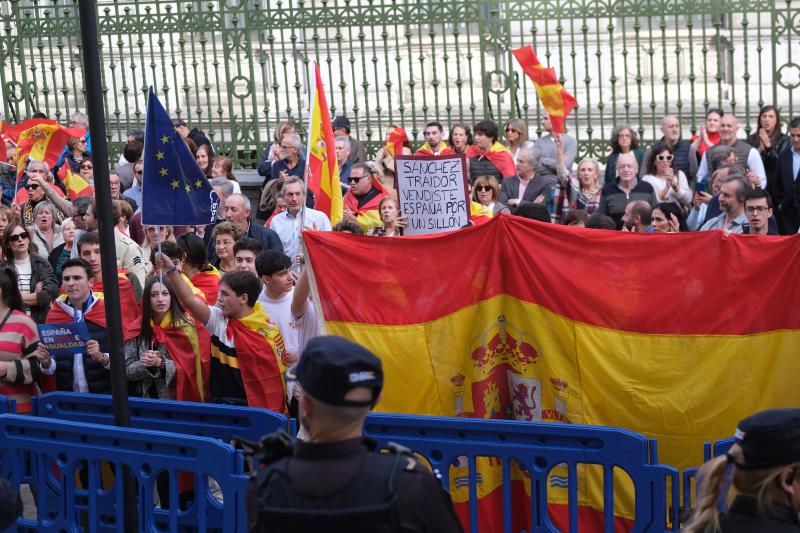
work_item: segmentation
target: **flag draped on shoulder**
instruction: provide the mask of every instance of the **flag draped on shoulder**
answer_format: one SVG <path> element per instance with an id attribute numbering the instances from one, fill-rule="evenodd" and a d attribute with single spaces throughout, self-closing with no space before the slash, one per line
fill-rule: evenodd
<path id="1" fill-rule="evenodd" d="M 407 239 L 379 239 L 365 247 L 362 237 L 332 232 L 311 232 L 305 236 L 308 264 L 317 273 L 315 284 L 327 333 L 348 337 L 381 356 L 386 382 L 376 410 L 399 413 L 599 425 L 626 428 L 658 439 L 659 461 L 682 469 L 702 463 L 703 443 L 728 436 L 741 418 L 766 408 L 800 405 L 799 373 L 800 313 L 796 312 L 800 291 L 795 268 L 774 269 L 775 264 L 796 265 L 800 259 L 800 237 L 723 236 L 721 232 L 697 232 L 672 235 L 623 234 L 545 224 L 501 214 L 475 227 L 441 235 Z M 609 531 L 603 515 L 603 469 L 577 469 L 582 493 L 577 527 L 569 518 L 567 468 L 553 470 L 547 492 L 553 524 L 560 530 Z M 502 468 L 496 461 L 478 462 L 477 491 L 482 533 L 504 530 L 501 500 L 504 489 Z M 530 517 L 531 484 L 512 466 L 512 502 L 515 531 L 531 528 L 518 522 Z M 635 513 L 631 480 L 614 476 L 616 530 L 628 530 Z M 470 502 L 467 467 L 450 469 L 453 501 L 460 516 L 467 515 Z M 370 272 L 369 284 L 363 282 L 363 272 Z M 669 257 L 669 261 L 652 261 L 652 257 Z"/>
<path id="2" fill-rule="evenodd" d="M 540 63 L 531 44 L 511 51 L 522 68 L 524 72 L 533 82 L 538 96 L 543 106 L 550 116 L 553 133 L 563 133 L 565 129 L 565 122 L 566 118 L 576 105 L 576 99 L 561 84 L 556 73 L 553 68 L 545 67 Z"/>
<path id="3" fill-rule="evenodd" d="M 309 112 L 307 167 L 307 186 L 315 195 L 315 208 L 328 216 L 333 226 L 342 220 L 343 203 L 338 164 L 336 157 L 333 129 L 318 63 L 314 62 L 313 69 L 310 73 L 310 79 L 314 80 L 310 87 Z"/>
<path id="4" fill-rule="evenodd" d="M 145 130 L 144 164 L 142 190 L 142 223 L 153 225 L 183 225 L 206 224 L 212 222 L 212 199 L 213 189 L 183 139 L 173 126 L 171 119 L 151 88 L 149 92 Z"/>

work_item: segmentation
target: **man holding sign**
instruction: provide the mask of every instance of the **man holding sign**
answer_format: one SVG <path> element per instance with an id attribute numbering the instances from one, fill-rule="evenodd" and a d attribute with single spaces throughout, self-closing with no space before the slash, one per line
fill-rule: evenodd
<path id="1" fill-rule="evenodd" d="M 438 233 L 456 230 L 469 224 L 470 203 L 465 169 L 466 165 L 464 155 L 449 155 L 447 156 L 399 156 L 395 159 L 396 171 L 396 181 L 401 213 L 408 218 L 408 223 L 404 231 L 404 235 L 418 235 Z"/>
<path id="2" fill-rule="evenodd" d="M 61 296 L 54 302 L 46 320 L 46 324 L 70 324 L 81 322 L 85 324 L 89 337 L 82 351 L 72 354 L 54 350 L 52 354 L 42 342 L 38 345 L 36 354 L 41 362 L 43 375 L 55 375 L 56 388 L 61 391 L 107 394 L 111 393 L 107 336 L 104 301 L 101 295 L 91 291 L 94 276 L 90 265 L 83 259 L 75 258 L 63 263 L 63 284 L 66 294 Z"/>

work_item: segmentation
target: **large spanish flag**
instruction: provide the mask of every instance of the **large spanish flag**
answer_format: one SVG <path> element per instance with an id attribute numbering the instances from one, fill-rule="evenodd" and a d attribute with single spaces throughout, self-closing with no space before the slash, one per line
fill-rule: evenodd
<path id="1" fill-rule="evenodd" d="M 482 225 L 438 236 L 388 239 L 311 231 L 305 238 L 327 333 L 342 335 L 363 344 L 382 358 L 386 374 L 385 389 L 377 409 L 392 412 L 618 426 L 658 439 L 661 462 L 680 468 L 701 464 L 703 442 L 731 436 L 738 420 L 763 408 L 799 406 L 800 344 L 800 237 L 725 236 L 719 231 L 678 234 L 633 234 L 550 225 L 501 214 Z M 478 490 L 482 505 L 480 531 L 502 530 L 498 505 L 486 505 L 500 498 L 500 469 L 483 462 Z M 594 531 L 602 521 L 600 489 L 580 491 L 581 531 Z M 548 491 L 554 523 L 565 525 L 567 489 L 554 478 L 564 474 L 553 471 Z M 625 530 L 634 516 L 629 483 L 617 486 L 617 529 Z M 463 513 L 469 493 L 456 479 L 465 474 L 457 468 L 450 469 L 454 500 Z M 583 486 L 602 487 L 598 472 L 589 467 L 581 474 Z M 522 505 L 514 520 L 526 520 Z"/>
<path id="2" fill-rule="evenodd" d="M 307 187 L 315 194 L 315 209 L 324 212 L 329 218 L 333 226 L 342 220 L 343 206 L 343 201 L 338 164 L 336 157 L 333 129 L 318 63 L 313 62 L 313 69 L 310 73 L 309 79 L 313 77 L 315 81 L 310 90 L 309 101 L 309 114 L 307 166 Z"/>

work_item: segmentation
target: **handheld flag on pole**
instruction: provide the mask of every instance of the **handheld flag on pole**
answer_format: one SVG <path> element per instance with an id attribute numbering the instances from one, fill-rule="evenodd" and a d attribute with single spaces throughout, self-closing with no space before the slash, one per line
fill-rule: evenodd
<path id="1" fill-rule="evenodd" d="M 531 45 L 528 45 L 511 51 L 525 73 L 533 82 L 538 96 L 543 106 L 549 115 L 551 120 L 553 133 L 564 133 L 566 118 L 576 105 L 576 100 L 560 83 L 554 69 L 543 66 L 539 61 Z"/>
<path id="2" fill-rule="evenodd" d="M 207 224 L 212 222 L 212 200 L 216 198 L 213 189 L 181 136 L 175 129 L 169 116 L 157 98 L 152 88 L 150 88 L 145 129 L 144 165 L 142 187 L 142 223 L 152 225 L 184 225 Z"/>
<path id="3" fill-rule="evenodd" d="M 314 81 L 310 88 L 309 109 L 309 114 L 307 166 L 307 187 L 315 194 L 315 209 L 324 212 L 329 218 L 333 226 L 342 220 L 343 202 L 338 164 L 335 153 L 335 145 L 332 124 L 320 72 L 319 65 L 314 61 L 310 66 L 309 79 Z"/>
<path id="4" fill-rule="evenodd" d="M 16 157 L 18 177 L 18 182 L 22 177 L 28 160 L 44 161 L 53 169 L 65 147 L 71 137 L 83 137 L 86 133 L 85 128 L 66 128 L 53 120 L 39 119 L 30 119 L 10 127 L 4 131 L 5 135 L 18 145 Z"/>
<path id="5" fill-rule="evenodd" d="M 399 155 L 403 155 L 402 150 L 404 144 L 408 139 L 406 132 L 403 128 L 396 126 L 392 126 L 389 133 L 386 144 L 386 150 L 392 157 L 396 157 Z"/>
<path id="6" fill-rule="evenodd" d="M 58 175 L 67 190 L 67 198 L 71 201 L 81 197 L 89 197 L 94 196 L 94 188 L 79 174 L 73 173 L 67 163 L 58 170 Z"/>

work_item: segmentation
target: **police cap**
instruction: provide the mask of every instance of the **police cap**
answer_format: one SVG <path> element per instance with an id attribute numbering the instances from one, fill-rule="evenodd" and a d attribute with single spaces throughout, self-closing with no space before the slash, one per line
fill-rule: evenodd
<path id="1" fill-rule="evenodd" d="M 364 347 L 338 336 L 319 336 L 310 340 L 296 365 L 287 372 L 287 378 L 297 380 L 304 391 L 314 398 L 324 403 L 335 406 L 369 406 L 374 405 L 382 388 L 383 376 L 381 361 L 372 353 Z M 357 401 L 345 399 L 348 392 L 359 387 L 366 387 L 372 389 L 372 399 L 364 401 Z"/>
<path id="2" fill-rule="evenodd" d="M 743 466 L 737 463 L 737 467 L 744 469 L 761 469 L 791 464 L 800 460 L 800 409 L 785 408 L 768 410 L 760 412 L 742 420 L 739 424 L 735 434 L 736 442 L 743 451 L 744 459 Z"/>

